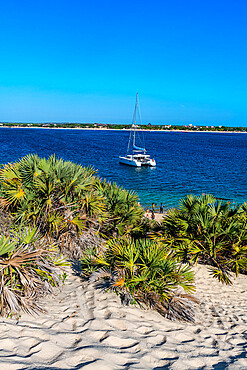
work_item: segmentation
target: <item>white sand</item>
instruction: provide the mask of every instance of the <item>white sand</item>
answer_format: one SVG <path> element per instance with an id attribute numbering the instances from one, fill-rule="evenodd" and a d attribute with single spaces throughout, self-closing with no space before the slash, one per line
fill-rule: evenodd
<path id="1" fill-rule="evenodd" d="M 161 222 L 163 218 L 165 215 L 165 213 L 161 214 L 156 212 L 154 213 L 155 217 L 154 220 L 160 222 Z M 148 219 L 152 219 L 151 217 L 151 213 L 149 210 L 149 213 L 145 212 L 144 216 L 148 218 Z"/>
<path id="2" fill-rule="evenodd" d="M 34 317 L 23 314 L 18 324 L 14 319 L 1 319 L 0 334 L 0 369 L 81 369 L 151 369 L 247 369 L 246 355 L 247 333 L 247 276 L 240 276 L 232 286 L 224 286 L 211 278 L 205 266 L 200 266 L 196 268 L 197 288 L 196 296 L 202 301 L 199 306 L 195 324 L 175 323 L 165 319 L 155 312 L 143 311 L 136 307 L 122 307 L 116 294 L 103 292 L 94 288 L 92 284 L 81 283 L 80 278 L 75 276 L 71 272 L 63 289 L 56 298 L 47 298 L 43 301 L 49 313 Z"/>

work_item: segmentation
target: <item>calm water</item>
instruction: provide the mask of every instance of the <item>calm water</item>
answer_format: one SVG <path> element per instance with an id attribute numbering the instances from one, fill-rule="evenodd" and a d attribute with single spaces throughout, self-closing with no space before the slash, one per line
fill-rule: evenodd
<path id="1" fill-rule="evenodd" d="M 30 153 L 36 153 L 40 156 L 48 156 L 53 153 L 66 160 L 72 160 L 83 165 L 91 165 L 98 169 L 99 176 L 126 188 L 135 190 L 139 195 L 142 205 L 147 206 L 153 202 L 158 203 L 163 202 L 166 207 L 177 206 L 180 199 L 190 193 L 198 194 L 211 193 L 220 198 L 226 198 L 234 202 L 242 203 L 247 201 L 247 178 L 246 169 L 247 147 L 247 134 L 160 132 L 145 132 L 146 145 L 151 155 L 155 157 L 157 164 L 157 168 L 135 168 L 118 164 L 118 156 L 125 153 L 128 142 L 129 132 L 119 131 L 68 130 L 50 129 L 20 129 L 0 128 L 0 163 L 15 161 L 19 158 Z"/>

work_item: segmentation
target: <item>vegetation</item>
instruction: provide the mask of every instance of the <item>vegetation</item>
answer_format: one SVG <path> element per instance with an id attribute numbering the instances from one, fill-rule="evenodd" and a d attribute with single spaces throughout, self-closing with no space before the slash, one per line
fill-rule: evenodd
<path id="1" fill-rule="evenodd" d="M 188 265 L 182 265 L 169 256 L 169 250 L 159 243 L 145 239 L 133 240 L 127 238 L 111 239 L 105 247 L 98 250 L 92 249 L 86 251 L 81 261 L 84 274 L 90 276 L 90 281 L 95 281 L 100 279 L 104 279 L 108 288 L 113 290 L 121 297 L 121 301 L 126 304 L 135 303 L 154 309 L 164 316 L 171 319 L 180 320 L 193 321 L 193 304 L 197 300 L 189 294 L 195 290 L 194 284 L 194 275 Z M 182 288 L 179 293 L 178 288 Z"/>
<path id="2" fill-rule="evenodd" d="M 165 241 L 170 240 L 171 247 L 173 256 L 180 261 L 194 264 L 199 263 L 210 265 L 210 270 L 213 276 L 223 283 L 230 284 L 232 274 L 238 275 L 241 272 L 246 272 L 247 268 L 247 205 L 233 207 L 227 202 L 218 201 L 213 195 L 204 195 L 200 197 L 189 195 L 182 201 L 179 209 L 171 209 L 163 220 L 162 227 L 162 237 Z"/>
<path id="3" fill-rule="evenodd" d="M 95 172 L 91 167 L 86 168 L 71 162 L 66 162 L 53 156 L 47 159 L 33 155 L 29 155 L 16 163 L 4 165 L 0 172 L 0 206 L 9 212 L 15 222 L 27 225 L 38 225 L 42 234 L 64 244 L 66 239 L 67 250 L 76 237 L 84 230 L 91 227 L 95 228 L 99 234 L 103 233 L 108 236 L 129 233 L 137 228 L 137 224 L 142 219 L 143 209 L 137 205 L 137 196 L 132 192 L 127 191 L 102 181 L 95 177 Z"/>
<path id="4" fill-rule="evenodd" d="M 102 225 L 102 229 L 107 235 L 116 236 L 127 235 L 132 235 L 137 232 L 141 232 L 142 230 L 141 222 L 144 212 L 141 206 L 138 205 L 138 196 L 132 191 L 128 191 L 120 187 L 115 184 L 110 184 L 103 181 L 98 187 L 105 200 L 105 207 L 106 211 L 104 220 L 104 224 Z"/>
<path id="5" fill-rule="evenodd" d="M 39 235 L 36 228 L 27 228 L 27 229 L 16 231 L 12 230 L 11 236 L 5 237 L 4 235 L 0 237 L 0 315 L 19 315 L 21 310 L 23 310 L 29 313 L 42 310 L 38 303 L 38 298 L 53 291 L 54 287 L 58 286 L 63 279 L 57 266 L 65 265 L 58 252 L 57 246 L 53 244 L 47 244 L 47 240 Z"/>
<path id="6" fill-rule="evenodd" d="M 123 303 L 136 304 L 154 309 L 162 315 L 171 319 L 193 321 L 193 311 L 196 300 L 191 294 L 194 290 L 194 277 L 190 265 L 200 263 L 208 264 L 212 275 L 221 282 L 230 284 L 233 274 L 245 273 L 247 268 L 247 205 L 233 207 L 209 195 L 198 197 L 191 195 L 182 200 L 180 208 L 171 210 L 165 216 L 161 224 L 144 218 L 143 209 L 139 206 L 137 195 L 98 178 L 94 169 L 56 158 L 54 155 L 47 159 L 32 155 L 28 155 L 17 162 L 3 165 L 0 169 L 0 314 L 4 315 L 13 314 L 18 315 L 22 309 L 29 312 L 40 310 L 38 298 L 52 291 L 65 277 L 57 268 L 66 264 L 61 258 L 61 253 L 70 259 L 75 258 L 80 260 L 83 274 L 91 281 L 103 280 L 103 285 L 120 296 Z"/>
<path id="7" fill-rule="evenodd" d="M 2 306 L 1 313 L 5 314 L 9 312 L 16 314 L 20 308 L 28 310 L 36 309 L 36 299 L 44 293 L 44 287 L 40 281 L 47 282 L 55 287 L 58 283 L 52 273 L 48 275 L 48 270 L 43 270 L 40 266 L 44 266 L 44 261 L 48 260 L 55 264 L 53 257 L 55 245 L 59 245 L 61 252 L 70 257 L 78 257 L 83 249 L 93 245 L 97 246 L 103 242 L 102 237 L 107 238 L 123 235 L 130 235 L 134 230 L 139 230 L 138 225 L 143 215 L 143 210 L 137 203 L 137 195 L 100 180 L 95 175 L 95 171 L 91 168 L 85 168 L 71 162 L 65 162 L 53 156 L 47 159 L 33 155 L 29 155 L 15 163 L 3 165 L 0 170 L 0 203 L 1 211 L 0 216 L 1 256 L 0 265 L 2 276 Z M 35 238 L 27 242 L 9 230 L 14 226 L 22 229 L 22 236 L 27 232 Z M 24 283 L 27 275 L 34 278 L 29 280 L 31 285 Z M 41 237 L 39 238 L 35 235 L 38 228 Z M 26 303 L 29 296 L 30 304 Z M 35 293 L 30 287 L 35 288 Z M 11 240 L 7 235 L 11 235 Z"/>
<path id="8" fill-rule="evenodd" d="M 56 123 L 52 122 L 46 123 L 25 123 L 5 122 L 1 122 L 0 126 L 7 127 L 32 127 L 55 128 L 76 128 L 93 129 L 91 128 L 100 129 L 112 129 L 117 130 L 128 129 L 132 128 L 130 124 L 113 124 L 91 123 L 69 123 L 71 122 L 63 123 Z M 206 131 L 229 132 L 247 132 L 247 127 L 230 127 L 218 125 L 214 126 L 210 125 L 206 126 L 199 126 L 188 124 L 172 125 L 168 123 L 164 124 L 142 124 L 137 126 L 143 130 L 165 130 L 174 131 L 172 130 L 181 131 Z"/>

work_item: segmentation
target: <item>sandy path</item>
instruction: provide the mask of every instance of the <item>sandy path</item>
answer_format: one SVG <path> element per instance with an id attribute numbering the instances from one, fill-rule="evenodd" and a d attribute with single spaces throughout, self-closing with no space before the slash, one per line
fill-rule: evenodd
<path id="1" fill-rule="evenodd" d="M 246 355 L 247 341 L 247 276 L 240 276 L 231 288 L 223 286 L 209 277 L 207 270 L 203 265 L 197 269 L 197 297 L 201 300 L 195 324 L 187 324 L 175 323 L 163 318 L 154 312 L 142 311 L 135 307 L 124 307 L 120 305 L 118 297 L 111 293 L 104 293 L 100 290 L 94 289 L 93 284 L 81 283 L 80 278 L 75 276 L 70 272 L 69 277 L 63 289 L 55 299 L 48 298 L 44 300 L 48 313 L 33 317 L 23 314 L 18 324 L 13 319 L 0 319 L 0 369 L 86 369 L 174 369 L 247 369 Z"/>
<path id="2" fill-rule="evenodd" d="M 165 214 L 166 213 L 161 214 L 156 212 L 155 214 L 154 212 L 155 216 L 155 221 L 161 222 Z M 148 216 L 146 212 L 145 211 L 145 217 L 149 218 L 150 220 L 151 218 L 151 214 L 149 211 Z"/>

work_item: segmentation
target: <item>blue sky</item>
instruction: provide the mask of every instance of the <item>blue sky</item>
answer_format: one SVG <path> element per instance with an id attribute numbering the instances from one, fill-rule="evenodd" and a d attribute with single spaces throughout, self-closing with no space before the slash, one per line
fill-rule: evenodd
<path id="1" fill-rule="evenodd" d="M 91 1 L 77 0 L 63 1 L 51 0 L 21 1 L 1 0 L 0 5 L 0 121 L 37 122 L 94 122 L 127 123 L 131 122 L 135 100 L 135 93 L 139 92 L 143 122 L 167 124 L 212 124 L 238 126 L 247 126 L 247 50 L 246 46 L 247 34 L 247 2 L 242 0 L 229 1 L 209 0 L 205 1 L 159 0 Z"/>

